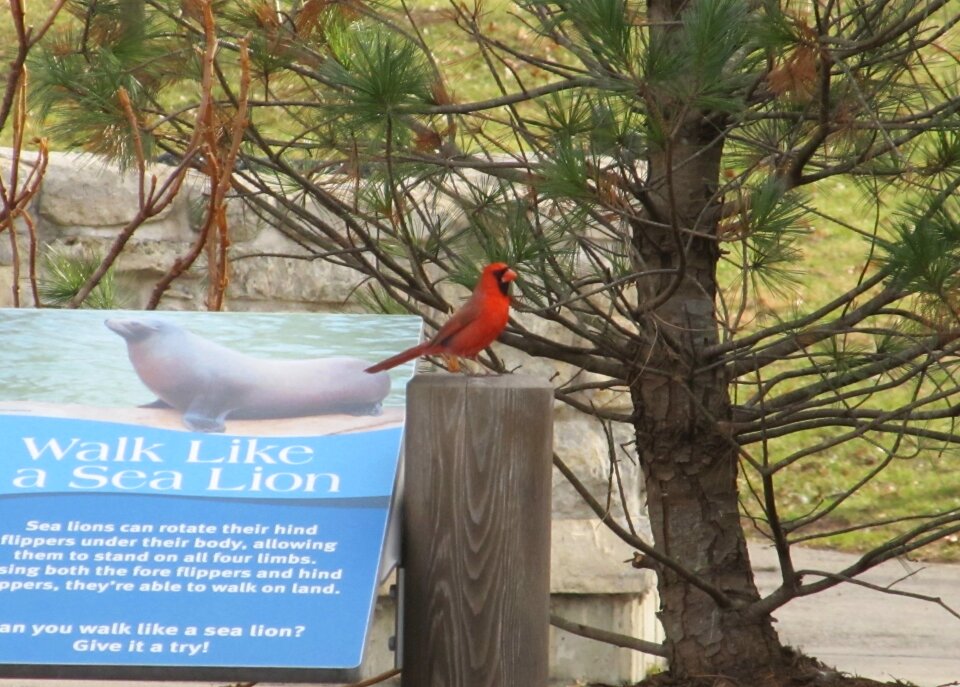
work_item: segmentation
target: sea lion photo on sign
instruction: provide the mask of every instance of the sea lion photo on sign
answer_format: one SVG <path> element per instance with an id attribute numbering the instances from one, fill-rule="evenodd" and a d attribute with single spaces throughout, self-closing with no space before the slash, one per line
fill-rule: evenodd
<path id="1" fill-rule="evenodd" d="M 162 319 L 107 319 L 105 325 L 125 340 L 130 360 L 139 378 L 158 398 L 158 404 L 172 407 L 183 413 L 183 423 L 190 430 L 200 432 L 224 432 L 226 419 L 269 419 L 331 414 L 377 415 L 390 389 L 390 378 L 386 373 L 372 374 L 363 372 L 370 362 L 349 356 L 294 360 L 257 358 L 224 346 Z"/>

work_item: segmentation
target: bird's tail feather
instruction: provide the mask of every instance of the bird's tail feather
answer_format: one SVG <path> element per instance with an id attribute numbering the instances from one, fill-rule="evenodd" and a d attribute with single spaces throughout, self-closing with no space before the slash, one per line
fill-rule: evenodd
<path id="1" fill-rule="evenodd" d="M 367 368 L 365 371 L 369 373 L 374 373 L 390 369 L 422 355 L 431 353 L 429 342 L 426 342 L 386 359 Z"/>

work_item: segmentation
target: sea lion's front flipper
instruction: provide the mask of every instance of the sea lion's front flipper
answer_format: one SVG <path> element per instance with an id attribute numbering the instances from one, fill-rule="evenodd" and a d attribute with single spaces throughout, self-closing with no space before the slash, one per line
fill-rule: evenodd
<path id="1" fill-rule="evenodd" d="M 140 408 L 161 408 L 168 409 L 174 407 L 163 400 L 158 398 L 154 401 L 148 404 L 144 404 L 137 406 Z"/>
<path id="2" fill-rule="evenodd" d="M 210 433 L 221 433 L 225 431 L 225 419 L 230 409 L 224 409 L 223 400 L 218 395 L 208 394 L 200 394 L 193 399 L 183 415 L 183 421 L 186 427 L 192 431 Z"/>

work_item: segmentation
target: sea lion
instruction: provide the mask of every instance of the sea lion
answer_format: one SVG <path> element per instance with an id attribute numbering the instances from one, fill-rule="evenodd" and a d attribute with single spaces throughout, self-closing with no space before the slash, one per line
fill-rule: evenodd
<path id="1" fill-rule="evenodd" d="M 174 407 L 183 413 L 183 423 L 191 430 L 201 432 L 224 432 L 226 417 L 241 419 L 274 418 L 343 413 L 355 415 L 377 415 L 390 387 L 390 378 L 386 373 L 370 374 L 363 370 L 369 363 L 357 358 L 344 356 L 303 360 L 268 360 L 249 356 L 209 340 L 162 319 L 107 319 L 105 325 L 126 340 L 130 360 L 140 379 L 160 400 L 155 404 Z"/>

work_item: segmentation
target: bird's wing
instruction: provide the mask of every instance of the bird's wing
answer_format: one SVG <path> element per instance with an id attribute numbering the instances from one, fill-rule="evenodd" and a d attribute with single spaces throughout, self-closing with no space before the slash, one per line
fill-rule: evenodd
<path id="1" fill-rule="evenodd" d="M 430 342 L 431 346 L 446 348 L 457 335 L 478 319 L 482 312 L 481 305 L 476 297 L 471 297 L 459 310 L 454 313 L 448 321 L 444 323 Z"/>

